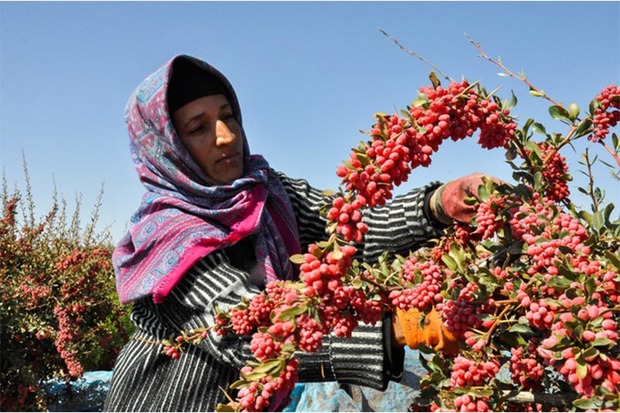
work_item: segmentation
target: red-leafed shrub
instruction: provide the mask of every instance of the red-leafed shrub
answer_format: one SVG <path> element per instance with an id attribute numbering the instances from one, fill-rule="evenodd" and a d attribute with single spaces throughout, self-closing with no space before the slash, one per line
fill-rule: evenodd
<path id="1" fill-rule="evenodd" d="M 79 223 L 80 201 L 78 200 L 75 212 L 69 218 L 66 213 L 66 202 L 55 199 L 51 210 L 41 219 L 35 218 L 34 203 L 26 170 L 26 194 L 16 190 L 10 194 L 5 181 L 2 196 L 2 213 L 0 217 L 0 311 L 2 355 L 0 378 L 1 387 L 0 408 L 4 411 L 46 410 L 48 404 L 41 382 L 52 378 L 70 381 L 80 378 L 86 370 L 110 370 L 121 346 L 127 341 L 130 327 L 126 308 L 122 308 L 116 297 L 114 275 L 111 260 L 112 247 L 107 232 L 97 233 L 95 229 L 100 203 L 98 202 L 88 225 L 82 230 Z"/>

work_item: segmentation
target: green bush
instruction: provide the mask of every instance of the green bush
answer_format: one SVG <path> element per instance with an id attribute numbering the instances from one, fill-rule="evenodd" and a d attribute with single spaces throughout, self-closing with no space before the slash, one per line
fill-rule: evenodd
<path id="1" fill-rule="evenodd" d="M 75 212 L 68 216 L 66 201 L 54 195 L 51 210 L 43 217 L 35 218 L 35 207 L 28 176 L 28 170 L 25 166 L 26 191 L 9 191 L 5 178 L 2 187 L 2 214 L 0 218 L 0 313 L 2 354 L 0 377 L 0 410 L 46 410 L 48 402 L 41 386 L 42 382 L 52 378 L 70 381 L 80 378 L 85 371 L 111 369 L 121 347 L 128 340 L 131 328 L 128 308 L 121 306 L 116 296 L 114 275 L 111 258 L 113 248 L 108 230 L 96 231 L 102 195 L 101 190 L 89 223 L 82 229 L 80 223 L 80 210 L 81 198 L 77 198 Z"/>

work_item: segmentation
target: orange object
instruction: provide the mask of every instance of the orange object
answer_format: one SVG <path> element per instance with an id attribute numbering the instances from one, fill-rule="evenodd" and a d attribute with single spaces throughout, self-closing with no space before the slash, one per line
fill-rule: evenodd
<path id="1" fill-rule="evenodd" d="M 441 316 L 433 306 L 431 311 L 425 315 L 415 308 L 405 311 L 396 307 L 397 316 L 400 322 L 407 345 L 413 349 L 418 349 L 421 344 L 425 344 L 437 351 L 443 352 L 447 354 L 456 355 L 459 351 L 459 347 L 458 340 L 443 325 L 443 321 Z"/>

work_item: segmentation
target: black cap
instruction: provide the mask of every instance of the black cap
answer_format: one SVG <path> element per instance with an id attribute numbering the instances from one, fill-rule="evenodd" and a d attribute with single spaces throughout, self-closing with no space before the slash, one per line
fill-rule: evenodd
<path id="1" fill-rule="evenodd" d="M 173 63 L 171 77 L 168 84 L 167 97 L 168 110 L 170 115 L 183 106 L 192 101 L 202 97 L 218 94 L 225 94 L 230 101 L 227 87 L 216 74 L 210 72 L 199 66 L 190 60 L 183 58 L 178 58 Z"/>

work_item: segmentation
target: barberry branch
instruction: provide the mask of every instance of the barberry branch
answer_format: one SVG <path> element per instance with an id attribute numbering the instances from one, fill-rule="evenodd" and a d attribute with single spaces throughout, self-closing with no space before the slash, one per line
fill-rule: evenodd
<path id="1" fill-rule="evenodd" d="M 445 74 L 435 65 L 433 63 L 414 52 L 410 50 L 404 46 L 394 37 L 390 35 L 382 29 L 379 29 L 380 32 L 391 40 L 402 50 L 406 53 L 418 59 L 424 63 L 430 66 L 438 73 L 448 81 L 453 82 L 455 81 L 449 76 Z"/>
<path id="2" fill-rule="evenodd" d="M 594 181 L 592 169 L 592 164 L 589 157 L 589 148 L 585 148 L 584 159 L 587 170 L 587 175 L 589 180 L 588 189 L 588 193 L 592 201 L 592 208 L 593 212 L 599 211 L 599 204 L 594 192 Z"/>
<path id="3" fill-rule="evenodd" d="M 508 68 L 500 61 L 492 58 L 488 56 L 479 43 L 466 33 L 465 35 L 474 46 L 479 52 L 481 57 L 489 61 L 504 70 L 507 75 L 526 84 L 529 88 L 530 92 L 534 92 L 538 96 L 542 97 L 555 105 L 560 107 L 564 106 L 550 97 L 542 90 L 538 88 L 534 85 L 523 75 L 523 76 L 516 74 Z"/>

